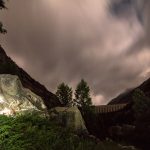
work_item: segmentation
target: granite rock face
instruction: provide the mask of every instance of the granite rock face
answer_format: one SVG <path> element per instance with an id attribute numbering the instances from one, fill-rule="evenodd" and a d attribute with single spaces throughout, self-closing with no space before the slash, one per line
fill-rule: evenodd
<path id="1" fill-rule="evenodd" d="M 0 77 L 0 114 L 12 115 L 17 113 L 18 112 L 26 111 L 31 110 L 43 111 L 43 113 L 47 109 L 41 97 L 40 97 L 34 93 L 30 90 L 26 88 L 23 87 L 19 78 L 17 77 L 19 76 L 6 74 L 1 74 Z"/>
<path id="2" fill-rule="evenodd" d="M 56 107 L 50 110 L 50 117 L 54 119 L 55 119 L 56 122 L 67 128 L 69 128 L 73 130 L 73 131 L 80 132 L 88 133 L 87 129 L 85 125 L 84 120 L 79 110 L 76 106 L 72 107 Z"/>
<path id="3" fill-rule="evenodd" d="M 23 86 L 24 87 L 31 90 L 34 93 L 39 96 L 43 99 L 44 103 L 47 107 L 49 109 L 59 106 L 61 106 L 61 102 L 59 100 L 56 95 L 47 90 L 45 87 L 35 80 L 26 72 L 21 68 L 9 57 L 7 55 L 2 47 L 0 45 L 0 74 L 6 74 L 17 75 L 19 78 Z"/>

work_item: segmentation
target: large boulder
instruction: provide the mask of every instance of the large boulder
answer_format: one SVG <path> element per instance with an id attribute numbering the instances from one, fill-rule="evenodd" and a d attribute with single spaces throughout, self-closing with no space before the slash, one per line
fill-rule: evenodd
<path id="1" fill-rule="evenodd" d="M 17 77 L 19 76 L 6 74 L 1 74 L 0 77 L 0 114 L 11 114 L 9 115 L 15 114 L 18 112 L 26 111 L 31 110 L 44 111 L 42 112 L 46 111 L 46 107 L 41 97 L 40 97 L 34 93 L 30 90 L 23 87 L 19 78 Z"/>
<path id="2" fill-rule="evenodd" d="M 59 106 L 63 106 L 62 105 L 57 96 L 46 89 L 45 86 L 44 86 L 37 81 L 32 78 L 28 73 L 21 68 L 9 57 L 7 55 L 2 47 L 0 45 L 0 74 L 6 74 L 17 75 L 19 78 L 23 86 L 24 87 L 31 90 L 34 93 L 39 96 L 43 99 L 44 103 L 47 107 L 49 109 Z"/>
<path id="3" fill-rule="evenodd" d="M 60 124 L 67 128 L 71 128 L 70 129 L 79 133 L 88 133 L 87 129 L 84 122 L 83 118 L 79 110 L 76 106 L 72 107 L 56 107 L 50 110 L 50 117 L 56 120 L 55 121 Z"/>

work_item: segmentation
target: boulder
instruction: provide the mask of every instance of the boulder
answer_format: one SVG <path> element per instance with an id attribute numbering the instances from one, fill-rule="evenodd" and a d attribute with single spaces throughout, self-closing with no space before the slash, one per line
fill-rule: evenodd
<path id="1" fill-rule="evenodd" d="M 43 101 L 42 98 L 37 95 L 30 90 L 26 88 L 23 87 L 19 78 L 17 77 L 19 76 L 6 74 L 1 74 L 0 77 L 0 114 L 12 115 L 18 113 L 16 112 L 21 112 L 31 110 L 42 111 L 42 112 L 46 111 L 46 106 L 45 106 Z"/>
<path id="2" fill-rule="evenodd" d="M 61 124 L 63 127 L 70 128 L 70 129 L 79 133 L 80 132 L 84 133 L 88 133 L 87 129 L 84 122 L 83 118 L 79 110 L 76 106 L 72 107 L 56 107 L 50 110 L 50 117 L 54 119 L 57 123 Z"/>
<path id="3" fill-rule="evenodd" d="M 43 99 L 44 103 L 47 107 L 49 109 L 60 106 L 62 106 L 62 105 L 57 96 L 51 92 L 47 90 L 45 86 L 41 84 L 37 81 L 32 78 L 28 73 L 21 68 L 8 56 L 7 55 L 2 47 L 0 45 L 0 74 L 6 74 L 17 75 L 19 78 L 24 88 L 30 89 L 32 92 L 39 96 Z"/>

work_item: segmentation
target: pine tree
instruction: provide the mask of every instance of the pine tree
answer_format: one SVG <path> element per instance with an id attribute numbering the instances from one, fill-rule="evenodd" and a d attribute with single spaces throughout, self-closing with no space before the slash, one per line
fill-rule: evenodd
<path id="1" fill-rule="evenodd" d="M 74 104 L 81 108 L 84 112 L 85 111 L 89 110 L 92 104 L 91 98 L 90 95 L 90 89 L 88 85 L 87 86 L 87 82 L 82 79 L 79 84 L 78 84 L 76 89 L 75 91 L 75 95 Z"/>
<path id="2" fill-rule="evenodd" d="M 63 83 L 59 84 L 61 85 L 58 85 L 56 94 L 59 99 L 61 102 L 63 106 L 68 106 L 72 104 L 72 88 L 70 88 L 67 84 Z"/>

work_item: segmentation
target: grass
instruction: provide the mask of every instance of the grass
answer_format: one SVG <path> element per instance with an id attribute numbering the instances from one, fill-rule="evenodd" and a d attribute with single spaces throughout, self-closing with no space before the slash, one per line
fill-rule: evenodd
<path id="1" fill-rule="evenodd" d="M 0 115 L 0 150 L 122 150 L 116 143 L 108 141 L 96 143 L 95 141 L 88 138 L 83 138 L 76 135 L 68 129 L 62 128 L 62 127 L 47 119 L 34 114 L 35 115 L 27 114 L 25 115 L 21 115 L 14 117 L 10 117 L 2 115 Z M 130 149 L 125 149 L 128 150 Z"/>

